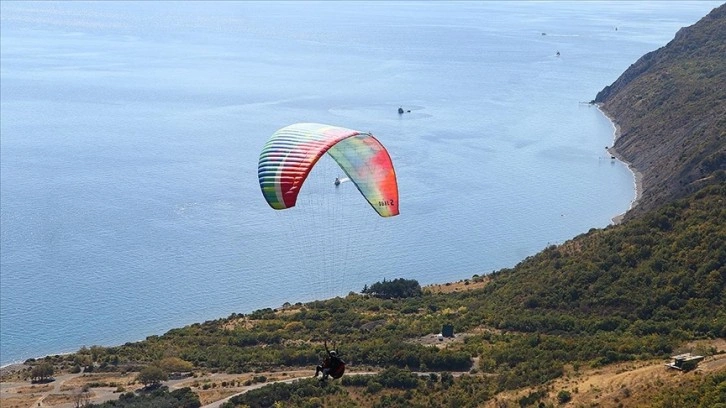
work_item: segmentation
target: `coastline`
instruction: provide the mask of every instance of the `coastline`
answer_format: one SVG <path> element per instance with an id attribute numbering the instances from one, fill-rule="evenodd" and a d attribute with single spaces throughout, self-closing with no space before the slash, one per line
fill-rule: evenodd
<path id="1" fill-rule="evenodd" d="M 31 367 L 23 363 L 9 363 L 11 364 L 4 365 L 0 367 L 0 380 L 6 376 L 11 375 L 29 368 Z"/>
<path id="2" fill-rule="evenodd" d="M 621 129 L 619 125 L 615 120 L 607 111 L 603 109 L 601 103 L 595 103 L 597 108 L 610 122 L 613 127 L 613 145 L 606 150 L 619 161 L 625 164 L 629 170 L 633 175 L 635 193 L 635 197 L 631 202 L 629 207 L 626 211 L 611 218 L 613 225 L 621 224 L 627 212 L 637 206 L 642 196 L 643 190 L 642 184 L 643 174 L 639 171 L 628 161 L 621 156 L 614 146 L 615 143 L 621 135 Z M 4 376 L 14 372 L 21 371 L 30 367 L 23 361 L 14 361 L 0 366 L 0 376 Z M 56 355 L 73 354 L 76 352 L 63 352 L 36 357 L 35 359 L 42 359 L 46 357 Z M 446 285 L 449 283 L 443 283 L 439 284 L 434 284 L 429 286 L 439 286 Z M 106 347 L 113 347 L 111 346 L 103 346 Z"/>
<path id="3" fill-rule="evenodd" d="M 636 207 L 642 197 L 643 189 L 642 182 L 643 174 L 634 167 L 632 163 L 626 160 L 615 148 L 615 143 L 621 135 L 621 129 L 619 125 L 612 115 L 611 115 L 603 108 L 601 102 L 596 104 L 598 110 L 610 121 L 614 129 L 613 134 L 613 145 L 606 150 L 615 158 L 626 165 L 633 175 L 634 182 L 635 196 L 627 210 L 611 219 L 614 225 L 620 224 L 623 220 L 626 213 Z"/>
<path id="4" fill-rule="evenodd" d="M 17 366 L 23 366 L 30 367 L 24 363 L 29 360 L 40 360 L 48 357 L 59 356 L 63 356 L 75 354 L 83 347 L 87 346 L 79 346 L 76 351 L 68 351 L 56 353 L 47 354 L 34 357 L 30 357 L 24 360 L 17 360 L 0 364 L 0 372 L 4 372 L 4 370 Z"/>

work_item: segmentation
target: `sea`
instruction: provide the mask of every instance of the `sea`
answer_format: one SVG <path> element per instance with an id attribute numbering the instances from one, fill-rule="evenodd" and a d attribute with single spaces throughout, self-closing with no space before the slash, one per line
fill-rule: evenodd
<path id="1" fill-rule="evenodd" d="M 547 247 L 613 223 L 612 218 L 628 210 L 636 197 L 633 173 L 605 150 L 614 143 L 615 127 L 590 100 L 644 54 L 666 45 L 681 27 L 692 25 L 721 3 L 709 1 L 594 1 L 208 2 L 57 2 L 1 1 L 0 6 L 0 364 L 5 365 L 34 357 L 78 351 L 81 347 L 118 345 L 162 334 L 171 329 L 231 315 L 349 294 L 383 279 L 414 279 L 423 285 L 457 281 L 511 267 Z M 333 186 L 337 165 L 324 158 L 318 164 L 333 171 L 324 175 L 314 169 L 295 208 L 276 212 L 265 203 L 258 184 L 257 167 L 260 149 L 276 130 L 297 122 L 317 122 L 373 133 L 389 151 L 398 177 L 400 216 L 382 219 L 364 201 L 351 182 Z"/>

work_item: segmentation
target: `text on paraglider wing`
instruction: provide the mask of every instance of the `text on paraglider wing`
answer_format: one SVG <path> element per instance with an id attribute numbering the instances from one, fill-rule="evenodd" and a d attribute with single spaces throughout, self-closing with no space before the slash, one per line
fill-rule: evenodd
<path id="1" fill-rule="evenodd" d="M 394 200 L 385 200 L 383 201 L 379 201 L 378 204 L 379 207 L 383 207 L 394 206 Z"/>

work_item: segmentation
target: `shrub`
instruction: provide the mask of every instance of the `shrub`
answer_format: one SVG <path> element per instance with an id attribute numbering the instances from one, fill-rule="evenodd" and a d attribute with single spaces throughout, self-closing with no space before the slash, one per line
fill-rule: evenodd
<path id="1" fill-rule="evenodd" d="M 572 400 L 572 396 L 570 392 L 565 390 L 561 390 L 557 395 L 557 399 L 560 404 L 564 404 Z"/>
<path id="2" fill-rule="evenodd" d="M 374 381 L 370 381 L 367 386 L 366 391 L 370 394 L 375 394 L 379 392 L 383 389 L 383 385 L 381 383 Z"/>

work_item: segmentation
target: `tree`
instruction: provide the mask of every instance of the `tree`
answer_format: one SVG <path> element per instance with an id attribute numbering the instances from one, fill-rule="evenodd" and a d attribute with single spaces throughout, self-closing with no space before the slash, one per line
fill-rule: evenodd
<path id="1" fill-rule="evenodd" d="M 153 386 L 158 384 L 167 379 L 167 375 L 160 367 L 154 366 L 148 366 L 141 370 L 137 378 L 145 387 Z"/>
<path id="2" fill-rule="evenodd" d="M 31 371 L 31 382 L 43 382 L 47 381 L 52 378 L 54 373 L 54 369 L 52 364 L 48 362 L 44 362 L 34 367 Z"/>
<path id="3" fill-rule="evenodd" d="M 570 392 L 565 390 L 561 390 L 558 394 L 557 397 L 558 401 L 560 404 L 564 404 L 570 401 L 571 401 L 572 397 Z"/>
<path id="4" fill-rule="evenodd" d="M 422 290 L 420 284 L 415 280 L 410 280 L 399 278 L 392 281 L 387 281 L 384 278 L 383 282 L 377 282 L 369 287 L 365 285 L 362 291 L 363 294 L 369 294 L 376 297 L 388 299 L 395 298 L 401 298 L 418 297 L 422 295 Z"/>
<path id="5" fill-rule="evenodd" d="M 188 372 L 193 370 L 193 364 L 178 357 L 169 357 L 161 360 L 158 364 L 161 369 L 166 372 Z"/>

